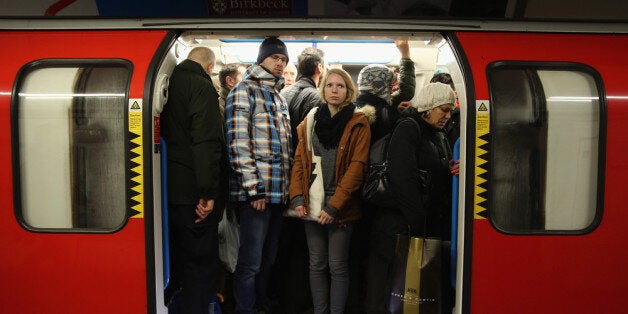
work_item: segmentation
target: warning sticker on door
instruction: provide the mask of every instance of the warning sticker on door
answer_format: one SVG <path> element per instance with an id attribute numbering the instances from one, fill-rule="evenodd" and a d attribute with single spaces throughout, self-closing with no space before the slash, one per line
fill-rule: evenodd
<path id="1" fill-rule="evenodd" d="M 487 196 L 488 174 L 488 145 L 490 130 L 490 108 L 488 100 L 476 100 L 476 116 L 475 124 L 476 128 L 475 151 L 475 167 L 474 190 L 474 219 L 487 219 Z"/>
<path id="2" fill-rule="evenodd" d="M 131 218 L 144 218 L 143 195 L 143 152 L 142 145 L 143 141 L 142 130 L 142 99 L 129 99 L 128 117 L 129 137 L 129 157 L 130 181 L 128 185 L 129 189 L 128 193 L 129 199 L 127 200 L 128 206 L 128 216 Z"/>

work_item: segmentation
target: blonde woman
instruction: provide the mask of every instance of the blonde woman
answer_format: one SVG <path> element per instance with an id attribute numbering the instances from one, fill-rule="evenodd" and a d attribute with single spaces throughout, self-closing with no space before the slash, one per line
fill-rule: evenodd
<path id="1" fill-rule="evenodd" d="M 321 213 L 305 222 L 305 227 L 310 259 L 310 284 L 315 313 L 343 313 L 349 289 L 349 269 L 348 264 L 350 240 L 354 221 L 362 218 L 361 207 L 358 191 L 362 183 L 368 164 L 368 154 L 370 146 L 370 124 L 364 113 L 357 111 L 354 104 L 356 88 L 348 73 L 342 69 L 334 68 L 326 73 L 320 85 L 319 90 L 323 103 L 310 111 L 304 120 L 297 128 L 298 139 L 291 179 L 290 192 L 291 202 L 297 216 L 302 218 L 311 217 L 310 209 L 316 207 L 311 201 L 317 199 L 323 200 Z M 312 160 L 319 158 L 322 177 L 322 188 L 310 188 L 310 181 L 314 181 Z"/>

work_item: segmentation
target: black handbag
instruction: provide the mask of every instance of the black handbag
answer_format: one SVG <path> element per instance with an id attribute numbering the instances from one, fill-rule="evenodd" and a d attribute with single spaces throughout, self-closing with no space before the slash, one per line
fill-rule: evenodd
<path id="1" fill-rule="evenodd" d="M 396 199 L 391 191 L 389 163 L 388 158 L 388 146 L 391 138 L 397 128 L 391 133 L 374 142 L 371 146 L 369 154 L 369 167 L 363 183 L 362 192 L 362 199 L 371 204 L 384 208 L 397 207 Z M 416 126 L 419 130 L 419 125 L 415 120 L 410 118 L 410 119 Z"/>
<path id="2" fill-rule="evenodd" d="M 390 191 L 389 167 L 387 155 L 387 147 L 391 136 L 390 133 L 372 144 L 369 156 L 369 167 L 363 183 L 362 194 L 363 200 L 379 207 L 392 207 L 396 206 L 395 200 Z"/>

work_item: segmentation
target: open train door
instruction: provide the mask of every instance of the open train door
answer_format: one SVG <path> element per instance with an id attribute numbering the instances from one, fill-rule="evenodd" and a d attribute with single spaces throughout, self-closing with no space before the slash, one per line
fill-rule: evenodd
<path id="1" fill-rule="evenodd" d="M 475 101 L 469 103 L 467 151 L 466 210 L 464 284 L 462 313 L 622 313 L 626 311 L 625 293 L 628 274 L 624 269 L 628 254 L 623 248 L 628 231 L 625 227 L 628 215 L 621 185 L 608 182 L 620 182 L 619 175 L 604 170 L 626 158 L 625 140 L 621 146 L 618 140 L 626 118 L 627 99 L 616 95 L 624 95 L 626 66 L 614 61 L 625 59 L 627 37 L 620 35 L 494 32 L 478 33 L 456 33 L 470 67 L 475 91 Z M 610 47 L 614 49 L 591 49 L 591 47 Z"/>
<path id="2" fill-rule="evenodd" d="M 0 31 L 2 70 L 0 74 L 0 170 L 1 174 L 0 243 L 4 253 L 0 255 L 0 313 L 146 313 L 155 311 L 153 248 L 151 171 L 152 161 L 152 116 L 144 94 L 147 77 L 153 76 L 151 63 L 167 35 L 166 31 L 94 31 L 76 30 L 54 31 Z"/>

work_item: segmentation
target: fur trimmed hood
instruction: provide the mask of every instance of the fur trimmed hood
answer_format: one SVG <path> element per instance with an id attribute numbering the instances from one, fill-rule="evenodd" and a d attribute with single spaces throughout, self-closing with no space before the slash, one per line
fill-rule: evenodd
<path id="1" fill-rule="evenodd" d="M 364 113 L 369 122 L 370 125 L 373 125 L 376 121 L 377 120 L 376 109 L 374 106 L 368 104 L 361 107 L 360 108 L 356 107 L 356 112 L 360 112 Z"/>

